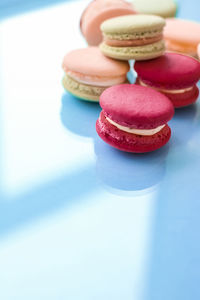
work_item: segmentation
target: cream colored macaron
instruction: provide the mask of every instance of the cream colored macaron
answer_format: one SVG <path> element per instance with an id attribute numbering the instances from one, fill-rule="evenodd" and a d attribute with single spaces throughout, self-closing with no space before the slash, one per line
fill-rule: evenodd
<path id="1" fill-rule="evenodd" d="M 160 16 L 164 18 L 174 17 L 176 13 L 177 7 L 174 1 L 175 0 L 132 0 L 133 6 L 133 7 L 136 11 L 137 12 L 141 14 L 151 14 Z"/>
<path id="2" fill-rule="evenodd" d="M 165 49 L 165 45 L 163 39 L 163 29 L 165 25 L 165 21 L 162 17 L 151 15 L 130 15 L 110 19 L 102 23 L 101 28 L 104 38 L 104 42 L 99 46 L 104 55 L 113 58 L 120 60 L 127 60 L 131 59 L 138 60 L 146 60 L 158 57 L 164 53 Z"/>

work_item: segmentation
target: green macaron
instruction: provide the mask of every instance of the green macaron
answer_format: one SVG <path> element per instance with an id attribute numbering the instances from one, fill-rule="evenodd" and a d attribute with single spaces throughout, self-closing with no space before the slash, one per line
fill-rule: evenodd
<path id="1" fill-rule="evenodd" d="M 174 17 L 176 13 L 177 7 L 177 6 L 174 0 L 132 0 L 133 6 L 133 7 L 138 13 L 143 14 L 151 14 L 160 16 L 164 18 Z"/>
<path id="2" fill-rule="evenodd" d="M 104 55 L 113 58 L 121 60 L 127 60 L 131 59 L 138 60 L 146 60 L 158 57 L 164 53 L 165 49 L 165 44 L 163 40 L 163 29 L 165 25 L 165 21 L 162 17 L 151 15 L 131 15 L 127 16 L 123 16 L 110 19 L 102 23 L 101 28 L 104 38 L 104 42 L 99 46 Z"/>

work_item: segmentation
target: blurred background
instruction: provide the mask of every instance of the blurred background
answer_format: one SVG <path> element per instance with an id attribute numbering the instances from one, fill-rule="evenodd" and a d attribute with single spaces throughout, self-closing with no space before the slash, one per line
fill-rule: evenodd
<path id="1" fill-rule="evenodd" d="M 1 0 L 0 3 L 0 17 L 3 18 L 16 14 L 32 10 L 38 9 L 44 7 L 66 2 L 74 2 L 78 0 L 34 0 L 30 1 L 20 0 Z M 178 12 L 178 16 L 186 16 L 187 14 L 187 19 L 191 19 L 193 20 L 200 21 L 199 10 L 198 11 L 199 5 L 199 1 L 197 0 L 187 1 L 189 0 L 176 0 L 176 2 L 179 6 Z M 89 1 L 85 0 L 82 0 L 82 2 L 88 3 Z"/>

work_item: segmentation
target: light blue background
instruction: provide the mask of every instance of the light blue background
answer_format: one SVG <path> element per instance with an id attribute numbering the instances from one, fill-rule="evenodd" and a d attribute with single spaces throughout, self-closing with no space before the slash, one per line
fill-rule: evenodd
<path id="1" fill-rule="evenodd" d="M 6 1 L 0 3 L 1 24 L 0 31 L 0 178 L 0 300 L 33 300 L 37 299 L 60 300 L 117 300 L 200 300 L 200 216 L 200 111 L 199 100 L 196 105 L 176 111 L 175 117 L 170 123 L 173 134 L 169 144 L 156 152 L 143 155 L 126 154 L 113 149 L 98 138 L 94 126 L 100 111 L 98 104 L 83 103 L 63 91 L 61 84 L 62 73 L 61 66 L 63 55 L 70 50 L 85 45 L 79 31 L 78 20 L 87 1 L 76 1 L 64 3 L 57 1 L 35 1 L 30 2 L 22 1 L 12 6 Z M 180 1 L 178 16 L 200 21 L 200 12 L 199 0 Z"/>

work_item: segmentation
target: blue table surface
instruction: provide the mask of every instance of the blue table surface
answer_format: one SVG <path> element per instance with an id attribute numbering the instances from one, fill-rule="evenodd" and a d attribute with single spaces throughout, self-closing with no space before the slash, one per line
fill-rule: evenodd
<path id="1" fill-rule="evenodd" d="M 79 18 L 88 1 L 76 1 L 53 4 L 51 0 L 51 6 L 42 7 L 36 5 L 33 10 L 16 9 L 17 14 L 9 7 L 2 9 L 0 29 L 0 235 L 0 300 L 33 300 L 37 299 L 62 300 L 200 300 L 200 216 L 200 102 L 193 106 L 176 111 L 174 119 L 170 123 L 173 132 L 171 140 L 168 145 L 155 152 L 143 155 L 126 154 L 112 148 L 99 139 L 95 131 L 95 123 L 100 111 L 99 105 L 81 102 L 64 92 L 61 84 L 62 72 L 61 65 L 64 54 L 70 50 L 86 46 L 79 30 Z M 178 17 L 200 21 L 200 1 L 179 1 Z"/>

